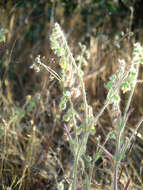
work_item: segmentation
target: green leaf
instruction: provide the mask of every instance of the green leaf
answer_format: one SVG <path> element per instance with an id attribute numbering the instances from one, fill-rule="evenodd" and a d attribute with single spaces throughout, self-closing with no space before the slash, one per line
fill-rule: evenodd
<path id="1" fill-rule="evenodd" d="M 120 160 L 121 162 L 123 158 L 124 159 L 126 155 L 124 151 L 123 151 L 120 156 Z"/>
<path id="2" fill-rule="evenodd" d="M 116 74 L 113 74 L 113 75 L 109 77 L 110 81 L 112 81 L 113 82 L 116 78 Z"/>
<path id="3" fill-rule="evenodd" d="M 119 95 L 115 95 L 117 96 L 114 96 L 114 99 L 115 101 L 119 101 L 120 99 Z"/>
<path id="4" fill-rule="evenodd" d="M 0 42 L 5 42 L 6 39 L 5 35 L 0 34 Z"/>
<path id="5" fill-rule="evenodd" d="M 63 120 L 66 122 L 67 122 L 71 119 L 70 118 L 69 114 L 66 114 L 63 116 Z"/>
<path id="6" fill-rule="evenodd" d="M 65 110 L 66 108 L 66 103 L 65 102 L 61 102 L 59 106 L 61 110 Z"/>
<path id="7" fill-rule="evenodd" d="M 34 101 L 31 101 L 27 107 L 27 112 L 31 112 L 32 111 L 35 106 L 36 108 L 36 105 Z"/>
<path id="8" fill-rule="evenodd" d="M 97 153 L 93 159 L 94 163 L 95 162 L 102 156 L 102 151 L 101 151 L 97 152 Z"/>
<path id="9" fill-rule="evenodd" d="M 87 66 L 88 64 L 89 63 L 85 60 L 87 59 L 82 59 L 82 62 L 83 66 Z"/>
<path id="10" fill-rule="evenodd" d="M 116 137 L 115 133 L 116 132 L 112 131 L 111 132 L 110 131 L 108 135 L 110 139 L 114 139 L 115 141 Z"/>
<path id="11" fill-rule="evenodd" d="M 8 30 L 3 28 L 1 29 L 0 30 L 0 35 L 3 35 L 8 33 Z"/>
<path id="12" fill-rule="evenodd" d="M 59 105 L 59 106 L 61 110 L 65 110 L 66 108 L 67 99 L 64 95 L 61 99 L 61 101 Z"/>
<path id="13" fill-rule="evenodd" d="M 79 135 L 80 135 L 84 127 L 84 125 L 82 123 L 76 130 L 76 134 Z"/>
<path id="14" fill-rule="evenodd" d="M 85 157 L 86 161 L 90 163 L 92 161 L 92 157 L 88 155 Z"/>
<path id="15" fill-rule="evenodd" d="M 108 7 L 108 11 L 112 13 L 116 13 L 117 11 L 117 7 L 115 5 L 109 4 Z"/>
<path id="16" fill-rule="evenodd" d="M 110 80 L 105 86 L 106 89 L 109 90 L 112 88 L 113 84 L 112 80 L 111 82 Z"/>
<path id="17" fill-rule="evenodd" d="M 129 89 L 130 87 L 130 86 L 129 82 L 124 82 L 123 84 L 122 82 L 122 87 L 126 89 Z"/>

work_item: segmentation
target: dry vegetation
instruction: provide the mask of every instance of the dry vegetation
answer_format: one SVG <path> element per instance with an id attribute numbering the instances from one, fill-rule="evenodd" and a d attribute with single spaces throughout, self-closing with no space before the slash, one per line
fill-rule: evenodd
<path id="1" fill-rule="evenodd" d="M 60 72 L 59 59 L 51 50 L 49 37 L 51 33 L 54 22 L 59 21 L 62 27 L 65 32 L 68 43 L 74 55 L 80 54 L 80 49 L 77 44 L 80 42 L 85 43 L 90 53 L 90 58 L 87 65 L 84 69 L 84 79 L 87 95 L 88 104 L 93 107 L 93 114 L 96 115 L 102 106 L 106 98 L 107 92 L 104 85 L 118 68 L 118 59 L 124 59 L 130 64 L 135 37 L 129 35 L 130 25 L 131 20 L 131 16 L 124 19 L 118 15 L 113 15 L 107 14 L 107 6 L 103 12 L 95 6 L 95 10 L 94 14 L 90 13 L 87 20 L 85 20 L 85 8 L 92 9 L 91 4 L 86 1 L 81 6 L 80 0 L 76 8 L 66 4 L 62 4 L 60 0 L 47 2 L 43 0 L 27 2 L 21 1 L 20 3 L 9 0 L 3 5 L 1 5 L 0 14 L 1 27 L 7 29 L 6 40 L 0 42 L 0 143 L 0 189 L 5 190 L 47 190 L 63 190 L 62 185 L 67 190 L 71 180 L 71 174 L 73 167 L 73 155 L 70 148 L 65 128 L 67 124 L 63 119 L 64 113 L 59 107 L 60 99 L 62 96 L 62 90 L 57 79 L 53 78 L 51 74 L 42 69 L 39 74 L 30 68 L 38 54 L 40 54 L 44 63 L 58 73 Z M 124 186 L 129 182 L 128 190 L 141 190 L 143 186 L 143 138 L 142 127 L 140 127 L 138 133 L 134 139 L 131 148 L 122 163 L 119 182 L 119 189 L 128 189 Z M 98 149 L 98 144 L 104 145 L 108 133 L 114 129 L 113 116 L 110 105 L 99 120 L 96 126 L 96 133 L 89 136 L 86 153 L 86 155 L 93 157 Z M 113 170 L 112 162 L 103 154 L 93 167 L 91 189 L 106 190 L 111 189 Z M 134 131 L 137 123 L 143 114 L 143 110 L 142 81 L 140 81 L 137 85 L 131 105 L 131 114 L 124 134 L 128 139 Z M 79 180 L 82 184 L 79 183 L 77 189 L 85 189 L 86 177 L 91 170 L 87 160 L 84 157 L 79 163 Z M 109 140 L 104 146 L 109 152 L 114 153 L 115 149 L 114 140 Z M 123 110 L 129 93 L 121 95 L 121 110 Z M 74 105 L 78 108 L 82 101 L 80 97 L 74 101 Z M 142 80 L 142 67 L 141 65 L 138 79 Z"/>

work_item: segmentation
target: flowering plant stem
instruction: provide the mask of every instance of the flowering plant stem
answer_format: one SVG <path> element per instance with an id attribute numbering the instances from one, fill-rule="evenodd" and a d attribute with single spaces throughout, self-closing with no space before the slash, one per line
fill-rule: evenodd
<path id="1" fill-rule="evenodd" d="M 119 127 L 118 125 L 117 134 L 117 140 L 116 144 L 117 144 L 116 148 L 115 159 L 114 169 L 113 186 L 113 190 L 118 190 L 118 174 L 120 163 L 121 148 L 122 144 L 121 144 L 125 128 L 128 118 L 128 113 L 132 98 L 136 87 L 136 82 L 132 89 L 129 95 L 126 105 L 123 117 L 122 116 L 121 126 Z M 136 76 L 135 80 L 137 81 L 138 74 L 139 70 L 139 64 L 137 64 L 136 67 L 137 67 L 136 70 Z M 121 127 L 121 129 L 119 128 Z"/>
<path id="2" fill-rule="evenodd" d="M 74 136 L 70 135 L 70 131 L 68 135 L 70 138 L 69 142 L 71 146 L 71 151 L 73 152 L 74 160 L 72 176 L 73 180 L 68 190 L 77 190 L 78 168 L 79 161 L 85 153 L 88 139 L 89 135 L 92 134 L 92 127 L 94 128 L 97 124 L 100 117 L 109 104 L 111 104 L 113 108 L 113 113 L 116 119 L 116 149 L 114 158 L 104 147 L 99 145 L 100 149 L 109 157 L 112 162 L 114 166 L 113 183 L 112 190 L 118 190 L 118 174 L 120 163 L 124 157 L 127 149 L 130 145 L 131 141 L 134 136 L 134 133 L 126 144 L 124 141 L 124 133 L 126 125 L 129 115 L 129 109 L 134 92 L 136 86 L 139 68 L 140 62 L 142 65 L 143 59 L 142 53 L 143 49 L 139 43 L 134 44 L 133 59 L 130 67 L 126 70 L 126 65 L 124 60 L 119 60 L 120 68 L 117 73 L 110 77 L 110 81 L 107 83 L 106 88 L 108 92 L 106 100 L 103 106 L 97 115 L 94 118 L 92 107 L 88 106 L 85 87 L 81 66 L 82 66 L 83 58 L 86 48 L 81 45 L 83 48 L 82 54 L 78 58 L 78 66 L 71 52 L 66 39 L 58 23 L 55 23 L 50 39 L 51 43 L 51 47 L 54 52 L 60 59 L 59 63 L 61 67 L 62 71 L 62 76 L 60 76 L 54 71 L 46 65 L 42 63 L 39 56 L 35 60 L 35 62 L 32 67 L 36 66 L 36 70 L 39 71 L 41 65 L 52 74 L 56 79 L 60 81 L 63 88 L 63 96 L 60 105 L 61 110 L 64 110 L 66 107 L 66 102 L 69 101 L 71 109 L 69 113 L 68 117 L 65 117 L 64 121 L 69 121 L 68 118 L 72 119 L 72 127 L 74 127 Z M 72 89 L 74 89 L 77 91 L 81 91 L 83 104 L 84 106 L 84 118 L 82 122 L 82 128 L 81 126 L 80 137 L 77 131 L 80 127 L 76 124 L 78 114 L 74 108 L 74 104 L 72 98 L 73 93 Z M 128 98 L 123 116 L 122 116 L 120 108 L 120 93 L 121 89 L 124 93 L 128 91 L 131 91 Z M 75 74 L 79 81 L 79 88 L 74 88 L 75 82 Z M 143 120 L 141 117 L 141 120 L 137 126 L 135 131 L 137 131 Z M 92 173 L 89 180 L 91 184 L 91 179 Z M 69 90 L 65 90 L 67 86 Z M 89 183 L 88 187 L 91 185 Z"/>
<path id="3" fill-rule="evenodd" d="M 75 157 L 73 173 L 73 180 L 72 189 L 75 190 L 76 190 L 77 178 L 77 170 L 80 157 L 83 151 L 86 147 L 87 142 L 89 135 L 90 132 L 89 131 L 87 127 L 85 127 L 85 131 L 82 138 L 80 145 L 79 144 L 77 152 L 75 156 Z M 95 126 L 96 124 L 96 123 L 101 115 L 102 115 L 104 111 L 109 104 L 110 103 L 106 103 L 100 111 L 95 118 Z M 87 116 L 86 119 L 88 118 Z"/>

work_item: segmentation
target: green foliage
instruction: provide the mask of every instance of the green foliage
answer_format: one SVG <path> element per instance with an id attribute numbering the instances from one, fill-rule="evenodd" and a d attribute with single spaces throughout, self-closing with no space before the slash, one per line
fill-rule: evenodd
<path id="1" fill-rule="evenodd" d="M 6 35 L 8 32 L 8 30 L 3 28 L 1 28 L 0 31 L 0 42 L 5 42 L 6 40 Z"/>
<path id="2" fill-rule="evenodd" d="M 75 190 L 77 181 L 77 168 L 79 160 L 85 153 L 85 151 L 89 134 L 95 134 L 94 124 L 95 126 L 99 118 L 103 113 L 108 104 L 113 104 L 113 110 L 116 111 L 116 122 L 117 124 L 116 133 L 110 133 L 107 138 L 117 139 L 116 152 L 113 157 L 104 147 L 100 145 L 101 151 L 98 151 L 93 160 L 96 162 L 101 156 L 103 151 L 106 155 L 111 161 L 115 168 L 114 172 L 115 176 L 117 171 L 119 164 L 125 157 L 126 148 L 122 149 L 124 143 L 124 139 L 123 135 L 125 128 L 127 119 L 127 113 L 129 106 L 131 102 L 131 98 L 137 81 L 138 71 L 139 64 L 141 63 L 143 53 L 143 49 L 139 43 L 134 44 L 133 59 L 131 66 L 126 70 L 126 64 L 124 60 L 119 60 L 120 69 L 113 75 L 109 78 L 109 82 L 105 86 L 108 91 L 106 103 L 105 104 L 99 113 L 96 117 L 93 116 L 93 112 L 92 108 L 87 103 L 86 98 L 86 94 L 82 78 L 83 76 L 81 68 L 81 63 L 84 63 L 84 55 L 86 48 L 84 45 L 79 44 L 82 50 L 81 56 L 78 56 L 76 60 L 77 64 L 70 51 L 63 33 L 59 25 L 56 23 L 50 38 L 51 42 L 51 47 L 55 54 L 60 57 L 60 64 L 62 71 L 63 76 L 62 81 L 63 88 L 68 85 L 64 85 L 69 79 L 65 77 L 69 66 L 71 74 L 70 81 L 73 76 L 73 83 L 69 87 L 68 95 L 66 101 L 69 99 L 71 105 L 71 109 L 64 115 L 63 119 L 67 122 L 69 121 L 71 116 L 73 117 L 73 124 L 75 133 L 75 137 L 71 137 L 73 143 L 74 141 L 74 146 L 71 145 L 72 151 L 75 159 L 74 164 L 73 177 L 72 188 Z M 77 126 L 76 117 L 78 118 L 74 109 L 74 103 L 71 98 L 72 96 L 72 90 L 74 83 L 74 79 L 76 73 L 79 78 L 82 90 L 83 100 L 85 112 L 85 126 L 83 125 Z M 122 118 L 120 107 L 120 93 L 121 89 L 124 93 L 131 90 L 131 93 L 126 106 L 124 115 Z M 63 96 L 61 105 L 63 110 L 66 108 L 65 97 Z M 89 188 L 89 180 L 87 176 L 86 183 L 86 187 Z M 115 177 L 113 182 L 116 187 L 117 185 L 117 178 Z M 83 133 L 82 140 L 78 139 L 78 135 Z M 91 162 L 90 156 L 87 156 L 86 159 L 87 162 Z M 101 6 L 103 2 L 102 0 Z"/>
<path id="3" fill-rule="evenodd" d="M 117 72 L 109 78 L 109 82 L 105 85 L 107 96 L 106 100 L 100 110 L 94 106 L 94 109 L 87 104 L 87 98 L 91 104 L 90 97 L 85 97 L 88 90 L 85 90 L 84 83 L 84 71 L 88 71 L 94 69 L 93 65 L 89 65 L 89 53 L 88 49 L 89 45 L 88 41 L 92 41 L 92 37 L 97 39 L 97 44 L 92 45 L 104 46 L 111 47 L 109 35 L 113 32 L 112 39 L 113 43 L 116 32 L 120 38 L 120 31 L 113 23 L 123 27 L 125 25 L 118 21 L 122 11 L 116 2 L 112 0 L 97 0 L 75 1 L 60 0 L 42 1 L 36 0 L 24 1 L 26 0 L 14 1 L 6 1 L 1 13 L 8 13 L 8 20 L 2 22 L 10 28 L 10 33 L 7 44 L 1 43 L 0 75 L 0 93 L 1 123 L 0 131 L 1 137 L 0 147 L 1 151 L 0 163 L 1 169 L 0 178 L 3 189 L 28 189 L 45 188 L 44 186 L 51 188 L 52 183 L 60 189 L 67 189 L 68 184 L 70 190 L 77 189 L 76 184 L 77 178 L 83 186 L 80 188 L 89 190 L 92 182 L 96 182 L 96 178 L 92 181 L 92 171 L 96 166 L 96 162 L 102 157 L 104 162 L 105 156 L 108 157 L 115 173 L 117 166 L 121 167 L 124 163 L 124 159 L 127 158 L 127 151 L 131 144 L 131 138 L 126 142 L 124 136 L 129 113 L 129 105 L 125 109 L 125 114 L 121 112 L 120 107 L 121 97 L 127 92 L 125 99 L 128 105 L 132 102 L 127 100 L 133 98 L 129 95 L 133 93 L 137 82 L 138 66 L 143 62 L 142 53 L 143 55 L 142 47 L 138 44 L 134 45 L 133 57 L 130 63 L 133 67 L 128 67 L 124 60 L 119 60 L 119 68 Z M 40 77 L 36 77 L 32 70 L 29 71 L 27 65 L 39 52 L 46 55 L 48 61 L 43 62 L 40 56 L 36 57 L 31 68 L 35 68 L 37 72 L 44 68 L 59 81 L 50 81 L 41 76 L 42 72 L 39 73 Z M 77 40 L 88 38 L 86 42 L 87 47 L 79 42 L 80 52 L 77 56 L 73 56 L 67 43 L 67 38 L 73 45 L 73 37 L 77 35 Z M 48 66 L 51 62 L 51 51 L 46 50 L 50 39 L 51 48 L 55 54 L 54 58 L 59 61 L 58 69 L 59 75 Z M 114 129 L 107 126 L 112 118 L 106 120 L 105 125 L 101 118 L 99 127 L 98 125 L 99 120 L 102 115 L 106 114 L 105 110 L 110 103 L 108 111 L 114 117 L 113 125 Z M 67 32 L 67 37 L 61 29 L 59 23 L 55 24 L 52 34 L 47 38 L 48 33 L 51 29 L 53 20 L 58 20 L 66 26 L 68 25 Z M 45 85 L 41 92 L 36 95 L 24 97 L 27 93 L 35 94 L 35 90 L 32 89 L 33 85 L 39 85 L 42 79 Z M 0 42 L 6 42 L 6 36 L 9 31 L 5 29 L 0 29 Z M 68 167 L 73 164 L 68 173 L 72 172 L 69 177 L 69 182 L 66 177 L 62 177 L 65 173 L 67 167 L 63 157 L 66 157 L 66 162 L 69 161 Z M 107 138 L 104 143 L 100 142 L 98 135 L 101 131 L 101 126 Z M 11 92 L 16 94 L 16 99 L 21 99 L 17 102 L 13 101 L 9 101 L 9 97 L 13 95 Z M 108 44 L 100 42 L 102 35 L 107 37 Z M 112 149 L 113 157 L 107 149 L 114 144 L 117 150 Z M 5 84 L 6 77 L 13 81 L 9 86 Z M 60 146 L 61 140 L 64 147 L 69 155 L 62 151 Z M 75 54 L 79 48 L 72 47 Z M 9 91 L 14 83 L 15 90 Z M 111 141 L 110 145 L 106 146 L 106 141 Z M 109 53 L 105 51 L 107 61 Z M 97 52 L 101 58 L 103 52 Z M 59 98 L 59 88 L 61 91 L 61 98 Z M 98 100 L 98 92 L 94 101 Z M 93 54 L 91 58 L 96 63 Z M 102 180 L 104 185 L 104 176 L 101 176 Z M 107 79 L 106 73 L 103 81 Z M 106 130 L 111 130 L 107 135 Z M 102 88 L 95 83 L 96 87 Z M 58 96 L 52 96 L 56 95 L 58 88 Z M 73 185 L 71 188 L 70 179 Z M 93 86 L 89 81 L 89 86 Z M 56 165 L 52 159 L 56 160 Z M 3 21 L 3 17 L 1 17 L 1 22 Z M 20 88 L 20 97 L 18 92 Z M 66 134 L 66 140 L 63 138 Z M 58 162 L 60 166 L 56 167 Z M 104 51 L 101 47 L 100 51 Z M 90 143 L 92 147 L 88 147 Z M 35 187 L 31 187 L 34 183 Z"/>
<path id="4" fill-rule="evenodd" d="M 31 100 L 28 105 L 27 108 L 27 112 L 31 112 L 36 106 L 35 102 Z"/>

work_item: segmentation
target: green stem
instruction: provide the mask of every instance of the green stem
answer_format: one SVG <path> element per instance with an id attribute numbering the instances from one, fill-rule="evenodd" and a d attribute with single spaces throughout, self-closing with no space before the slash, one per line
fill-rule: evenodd
<path id="1" fill-rule="evenodd" d="M 135 83 L 134 87 L 133 87 L 129 97 L 126 105 L 124 114 L 123 118 L 125 119 L 127 115 L 128 109 L 129 111 L 129 106 L 130 106 L 133 95 L 135 90 L 136 85 Z M 136 77 L 136 82 L 137 80 L 139 69 L 139 64 L 137 64 Z"/>
<path id="2" fill-rule="evenodd" d="M 77 176 L 77 169 L 79 160 L 84 151 L 85 151 L 88 138 L 89 134 L 88 132 L 86 133 L 85 133 L 79 146 L 78 147 L 77 154 L 76 152 L 74 165 L 73 178 L 73 183 L 72 190 L 76 190 L 76 186 Z"/>
<path id="3" fill-rule="evenodd" d="M 113 190 L 118 190 L 118 172 L 119 168 L 120 156 L 121 153 L 120 152 L 122 144 L 121 143 L 123 139 L 122 139 L 124 132 L 128 117 L 127 116 L 128 112 L 133 96 L 135 90 L 136 84 L 135 85 L 132 89 L 127 102 L 124 113 L 122 120 L 121 126 L 118 126 L 117 131 L 118 129 L 117 134 L 117 144 L 115 156 L 116 162 L 114 168 L 114 173 L 113 186 Z M 137 80 L 139 69 L 139 63 L 137 66 L 136 77 L 136 82 Z"/>
<path id="4" fill-rule="evenodd" d="M 89 132 L 87 129 L 84 134 L 81 142 L 78 148 L 77 155 L 76 153 L 74 165 L 73 175 L 73 179 L 72 190 L 76 190 L 77 174 L 77 169 L 79 160 L 82 154 L 82 153 L 86 147 L 87 142 L 89 134 Z M 97 121 L 104 111 L 108 105 L 108 104 L 109 103 L 105 104 L 97 116 L 96 116 L 95 120 L 97 123 Z"/>
<path id="5" fill-rule="evenodd" d="M 78 144 L 78 140 L 77 129 L 78 127 L 76 123 L 75 112 L 74 107 L 70 96 L 69 100 L 71 105 L 72 111 L 72 118 L 74 125 L 74 129 L 75 139 L 76 139 L 75 143 Z"/>
<path id="6" fill-rule="evenodd" d="M 85 132 L 84 134 L 80 145 L 75 156 L 74 166 L 73 173 L 73 179 L 72 190 L 76 190 L 77 178 L 77 169 L 79 160 L 81 155 L 82 155 L 82 151 L 83 151 L 87 142 L 88 136 L 87 127 L 88 129 L 88 105 L 86 95 L 85 87 L 83 79 L 80 72 L 80 68 L 77 67 L 75 60 L 70 50 L 66 40 L 62 32 L 62 38 L 66 47 L 64 48 L 67 49 L 67 52 L 70 58 L 72 63 L 77 71 L 77 73 L 79 77 L 81 85 L 82 92 L 84 105 L 85 119 L 86 119 L 85 124 Z"/>
<path id="7" fill-rule="evenodd" d="M 136 86 L 136 83 L 132 89 L 127 102 L 124 113 L 122 121 L 122 124 L 119 136 L 119 149 L 120 147 L 120 143 L 124 132 L 128 117 L 127 117 L 129 109 L 133 96 Z M 136 77 L 136 82 L 137 80 L 139 69 L 139 64 L 137 64 Z"/>

